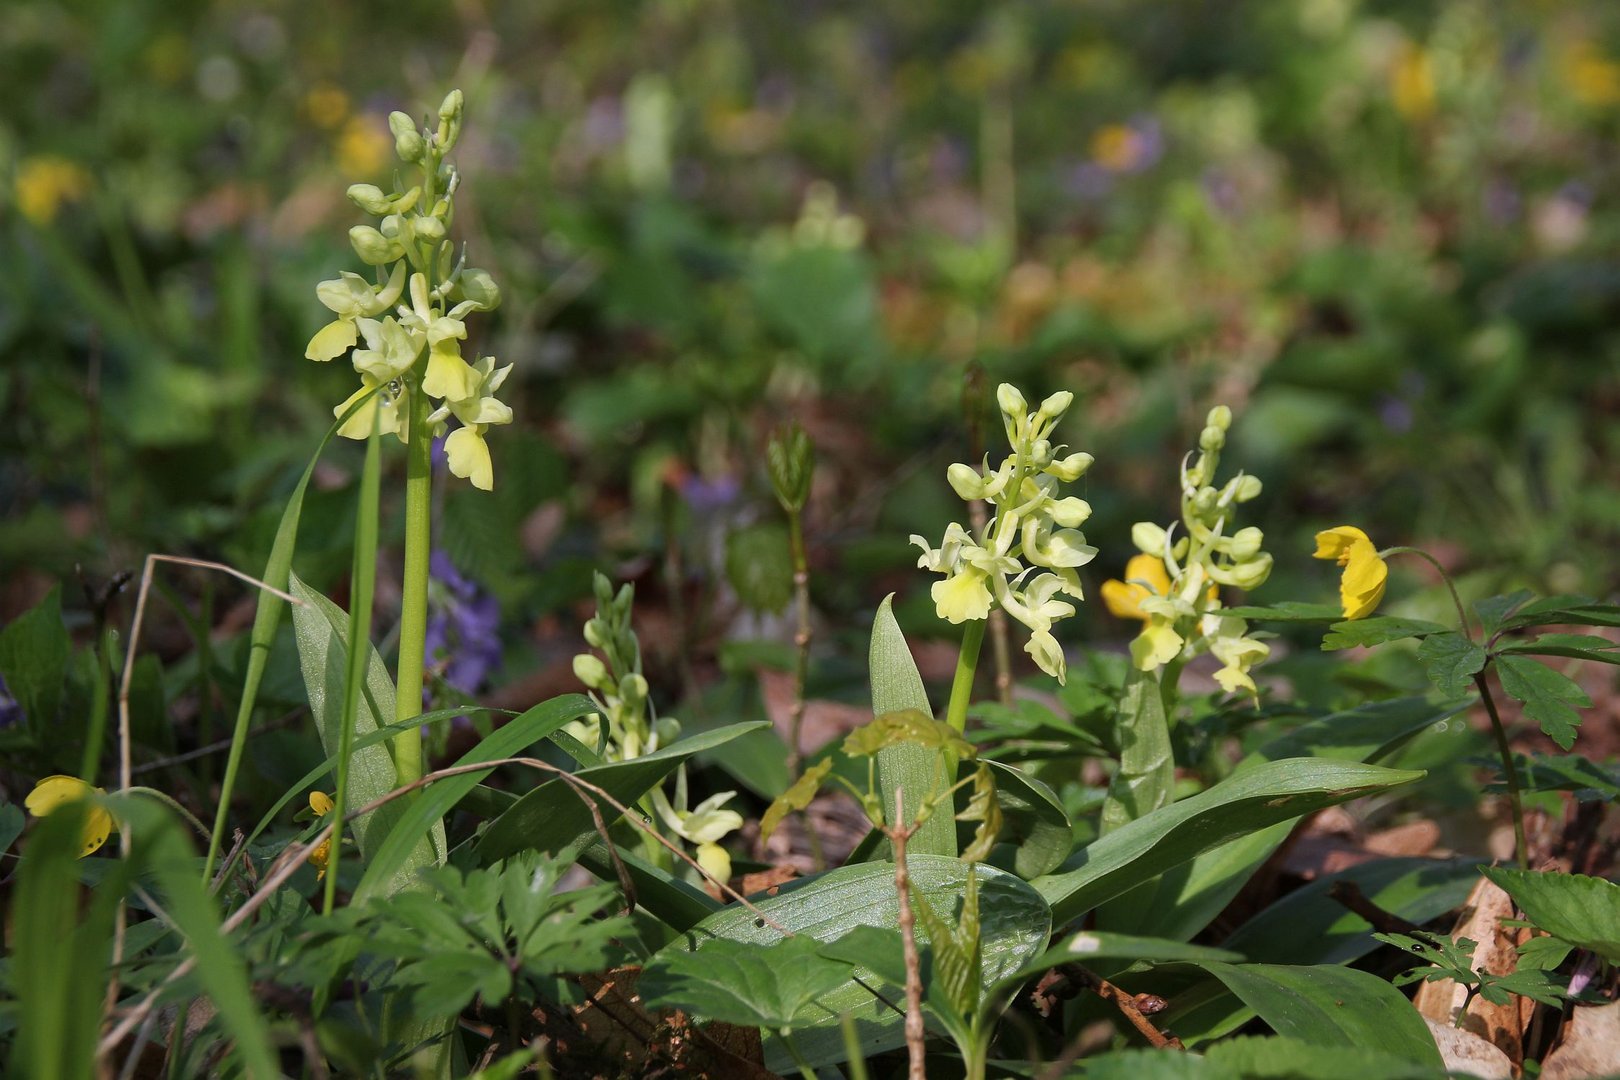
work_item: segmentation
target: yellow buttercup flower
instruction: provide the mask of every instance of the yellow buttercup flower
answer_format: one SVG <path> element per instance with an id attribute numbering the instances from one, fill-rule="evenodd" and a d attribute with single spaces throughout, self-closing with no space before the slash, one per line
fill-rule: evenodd
<path id="1" fill-rule="evenodd" d="M 330 858 L 331 846 L 331 839 L 329 836 L 309 854 L 308 861 L 317 868 L 317 881 L 324 878 Z M 309 792 L 309 806 L 318 819 L 333 811 L 334 805 L 331 797 L 317 790 Z"/>
<path id="2" fill-rule="evenodd" d="M 1313 554 L 1314 558 L 1336 560 L 1344 569 L 1340 589 L 1344 617 L 1351 620 L 1363 618 L 1375 610 L 1385 591 L 1388 569 L 1369 537 L 1361 530 L 1352 526 L 1340 526 L 1316 534 L 1317 549 Z"/>
<path id="3" fill-rule="evenodd" d="M 1167 596 L 1172 586 L 1162 558 L 1148 554 L 1136 554 L 1128 561 L 1124 575 L 1125 580 L 1108 580 L 1103 583 L 1100 590 L 1101 596 L 1109 612 L 1117 618 L 1147 620 L 1149 615 L 1141 609 L 1141 602 L 1151 596 Z"/>
<path id="4" fill-rule="evenodd" d="M 26 810 L 37 817 L 43 817 L 65 804 L 104 794 L 103 790 L 81 779 L 64 775 L 53 775 L 40 780 L 25 800 Z M 114 820 L 109 812 L 98 805 L 90 809 L 83 826 L 80 858 L 87 856 L 103 846 L 115 828 Z"/>

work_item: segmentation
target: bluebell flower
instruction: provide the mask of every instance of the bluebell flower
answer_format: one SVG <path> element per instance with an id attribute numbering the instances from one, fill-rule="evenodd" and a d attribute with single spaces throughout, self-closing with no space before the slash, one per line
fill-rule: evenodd
<path id="1" fill-rule="evenodd" d="M 430 560 L 429 616 L 425 640 L 425 660 L 430 668 L 439 672 L 445 683 L 467 693 L 479 693 L 501 660 L 501 646 L 499 634 L 500 612 L 498 601 L 459 571 L 445 553 L 435 550 Z"/>

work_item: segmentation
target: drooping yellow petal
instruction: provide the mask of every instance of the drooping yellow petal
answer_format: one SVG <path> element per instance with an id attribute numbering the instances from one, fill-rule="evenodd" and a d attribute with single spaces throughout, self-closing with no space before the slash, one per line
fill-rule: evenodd
<path id="1" fill-rule="evenodd" d="M 323 880 L 330 860 L 331 840 L 329 836 L 309 853 L 308 862 L 317 868 L 317 880 Z"/>
<path id="2" fill-rule="evenodd" d="M 310 808 L 317 817 L 324 816 L 332 811 L 334 807 L 333 799 L 325 793 L 318 790 L 311 790 L 308 799 Z"/>
<path id="3" fill-rule="evenodd" d="M 355 324 L 352 320 L 339 318 L 323 326 L 311 339 L 306 349 L 306 358 L 318 361 L 330 361 L 342 355 L 358 343 L 358 334 Z"/>
<path id="4" fill-rule="evenodd" d="M 979 620 L 988 618 L 992 596 L 985 582 L 985 573 L 971 566 L 961 568 L 958 573 L 934 583 L 930 591 L 939 616 L 954 624 L 958 624 L 971 620 Z"/>
<path id="5" fill-rule="evenodd" d="M 36 817 L 43 817 L 66 804 L 87 799 L 104 792 L 100 789 L 79 778 L 63 775 L 54 775 L 40 780 L 24 801 L 26 809 Z M 99 806 L 89 809 L 82 828 L 80 858 L 89 855 L 104 845 L 114 829 L 114 821 L 109 812 Z"/>
<path id="6" fill-rule="evenodd" d="M 447 437 L 444 447 L 450 471 L 456 476 L 468 479 L 474 486 L 483 490 L 493 490 L 493 473 L 491 457 L 486 443 L 478 426 L 458 428 Z"/>
<path id="7" fill-rule="evenodd" d="M 717 843 L 705 843 L 698 846 L 696 853 L 696 858 L 700 866 L 715 879 L 721 882 L 728 882 L 731 876 L 731 859 L 728 852 Z"/>
<path id="8" fill-rule="evenodd" d="M 1316 558 L 1336 560 L 1345 571 L 1341 579 L 1340 592 L 1344 617 L 1349 620 L 1360 619 L 1372 613 L 1382 598 L 1387 582 L 1388 569 L 1371 540 L 1363 531 L 1352 526 L 1342 526 L 1316 533 L 1317 550 L 1313 554 Z"/>
<path id="9" fill-rule="evenodd" d="M 461 357 L 455 338 L 448 338 L 432 345 L 427 367 L 421 387 L 430 397 L 452 401 L 461 401 L 473 397 L 479 388 L 480 380 L 478 372 Z"/>
<path id="10" fill-rule="evenodd" d="M 1141 601 L 1153 595 L 1164 596 L 1170 592 L 1171 583 L 1162 559 L 1154 555 L 1138 554 L 1129 559 L 1125 572 L 1125 580 L 1108 580 L 1101 587 L 1101 595 L 1109 612 L 1119 618 L 1144 620 L 1149 617 L 1140 607 Z"/>

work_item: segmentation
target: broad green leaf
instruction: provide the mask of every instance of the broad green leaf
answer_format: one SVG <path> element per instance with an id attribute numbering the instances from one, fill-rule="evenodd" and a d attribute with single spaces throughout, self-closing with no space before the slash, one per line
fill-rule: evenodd
<path id="1" fill-rule="evenodd" d="M 933 715 L 918 669 L 892 611 L 893 594 L 884 598 L 875 615 L 869 651 L 870 677 L 874 717 L 902 710 L 916 710 L 926 715 Z M 939 751 L 918 745 L 900 744 L 881 749 L 876 762 L 884 814 L 892 816 L 898 790 L 902 792 L 903 814 L 907 821 L 913 820 L 921 803 L 937 783 Z M 958 853 L 954 825 L 949 814 L 937 813 L 931 816 L 907 843 L 909 852 L 955 857 Z"/>
<path id="2" fill-rule="evenodd" d="M 1441 1056 L 1422 1017 L 1403 994 L 1383 978 L 1351 968 L 1329 965 L 1311 966 L 1251 964 L 1240 965 L 1206 962 L 1198 965 L 1209 971 L 1279 1034 L 1318 1046 L 1373 1047 L 1423 1066 L 1441 1068 Z"/>
<path id="3" fill-rule="evenodd" d="M 1293 601 L 1285 601 L 1271 606 L 1241 606 L 1222 609 L 1222 614 L 1258 621 L 1309 622 L 1323 621 L 1328 622 L 1342 621 L 1343 610 L 1339 605 L 1309 603 Z"/>
<path id="4" fill-rule="evenodd" d="M 1222 944 L 1258 963 L 1346 964 L 1368 954 L 1377 946 L 1371 925 L 1333 898 L 1330 891 L 1339 882 L 1353 883 L 1375 906 L 1410 921 L 1423 924 L 1463 905 L 1479 876 L 1472 860 L 1439 861 L 1415 858 L 1394 858 L 1372 861 L 1310 883 L 1290 893 L 1242 924 Z M 1241 1026 L 1254 1014 L 1217 981 L 1210 979 L 1167 996 L 1177 1020 L 1176 1031 L 1190 1046 L 1219 1037 Z"/>
<path id="5" fill-rule="evenodd" d="M 1426 620 L 1389 616 L 1374 616 L 1366 619 L 1342 621 L 1333 625 L 1323 641 L 1322 648 L 1325 652 L 1361 646 L 1370 646 L 1413 637 L 1419 637 L 1447 631 L 1448 627 Z"/>
<path id="6" fill-rule="evenodd" d="M 487 864 L 524 850 L 536 850 L 548 853 L 561 852 L 595 830 L 591 809 L 582 793 L 561 777 L 553 777 L 531 791 L 490 824 L 473 848 L 479 859 Z M 625 806 L 630 806 L 692 756 L 767 725 L 767 721 L 757 721 L 728 726 L 686 738 L 656 752 L 632 759 L 581 769 L 573 776 L 600 789 Z M 589 798 L 598 803 L 604 822 L 611 826 L 620 814 L 597 795 Z"/>
<path id="7" fill-rule="evenodd" d="M 348 614 L 325 597 L 312 589 L 294 574 L 290 578 L 290 592 L 302 602 L 293 611 L 294 634 L 311 711 L 325 751 L 330 757 L 340 752 L 342 700 L 348 679 Z M 348 795 L 352 808 L 363 806 L 395 789 L 397 781 L 393 762 L 386 745 L 376 745 L 351 752 Z M 384 663 L 368 642 L 367 675 L 354 720 L 354 736 L 368 735 L 394 714 L 394 688 Z M 381 841 L 408 810 L 404 800 L 398 800 L 355 820 L 350 826 L 364 860 L 372 859 Z M 400 888 L 422 867 L 439 864 L 446 849 L 442 822 L 438 822 L 396 870 L 390 889 Z"/>
<path id="8" fill-rule="evenodd" d="M 1606 880 L 1585 875 L 1527 871 L 1498 867 L 1482 867 L 1481 872 L 1511 896 L 1530 922 L 1553 936 L 1595 953 L 1610 963 L 1620 963 L 1620 886 Z"/>
<path id="9" fill-rule="evenodd" d="M 1294 819 L 1246 835 L 1198 856 L 1107 905 L 1099 914 L 1098 928 L 1186 940 L 1208 925 L 1230 902 L 1293 830 Z M 1315 719 L 1266 743 L 1239 764 L 1239 772 L 1269 760 L 1304 757 L 1376 763 L 1428 729 L 1468 706 L 1462 701 L 1437 706 L 1418 696 L 1370 703 Z"/>
<path id="10" fill-rule="evenodd" d="M 783 937 L 771 923 L 826 944 L 861 926 L 885 928 L 897 925 L 898 907 L 892 863 L 861 863 L 784 884 L 775 896 L 759 899 L 755 905 L 771 922 L 761 919 L 753 911 L 735 903 L 703 921 L 666 949 L 697 949 L 701 955 L 707 942 L 715 940 L 768 944 Z M 987 985 L 1019 969 L 1045 945 L 1051 924 L 1047 905 L 1029 885 L 1011 874 L 981 865 L 976 868 L 980 900 L 982 982 Z M 902 1017 L 854 980 L 823 996 L 813 1008 L 814 1022 L 802 1016 L 794 1038 L 814 1067 L 843 1060 L 845 1052 L 837 1015 L 848 1011 L 855 1019 L 863 1053 L 872 1054 L 903 1044 Z M 944 918 L 958 917 L 970 867 L 956 858 L 921 855 L 907 857 L 911 882 Z M 792 1067 L 792 1058 L 780 1044 L 768 1044 L 767 1066 L 777 1071 Z M 904 989 L 872 976 L 865 980 L 892 1002 L 902 1001 Z"/>
<path id="11" fill-rule="evenodd" d="M 1070 854 L 1074 843 L 1073 827 L 1060 799 L 1046 784 L 1014 767 L 1000 762 L 986 759 L 980 763 L 988 767 L 994 776 L 996 795 L 1003 812 L 1003 838 L 1012 848 L 1012 870 L 1028 881 L 1053 870 Z"/>
<path id="12" fill-rule="evenodd" d="M 1197 795 L 1172 804 L 1118 828 L 1067 860 L 1061 870 L 1031 882 L 1052 906 L 1054 921 L 1060 925 L 1208 850 L 1258 830 L 1325 807 L 1415 781 L 1424 773 L 1389 769 L 1358 763 L 1292 759 L 1265 763 L 1235 775 Z"/>
<path id="13" fill-rule="evenodd" d="M 1498 654 L 1550 655 L 1620 665 L 1620 643 L 1599 636 L 1565 633 L 1542 634 L 1531 641 L 1513 643 L 1499 649 Z"/>
<path id="14" fill-rule="evenodd" d="M 1160 938 L 1087 930 L 1075 934 L 1053 946 L 1021 969 L 1015 977 L 1022 980 L 1067 963 L 1079 963 L 1091 966 L 1102 960 L 1121 960 L 1131 963 L 1168 963 L 1205 961 L 1242 963 L 1246 958 L 1242 954 L 1231 950 L 1191 944 Z"/>
<path id="15" fill-rule="evenodd" d="M 644 860 L 631 851 L 619 849 L 619 857 L 631 881 L 637 906 L 678 932 L 687 930 L 722 908 L 720 904 L 703 891 Z M 603 845 L 599 842 L 584 848 L 577 861 L 603 881 L 618 884 L 617 870 Z"/>
<path id="16" fill-rule="evenodd" d="M 1538 722 L 1545 733 L 1566 750 L 1572 748 L 1581 719 L 1578 709 L 1589 707 L 1592 701 L 1573 680 L 1537 661 L 1514 655 L 1499 655 L 1494 662 L 1503 689 L 1508 695 L 1523 703 L 1525 714 Z"/>
<path id="17" fill-rule="evenodd" d="M 1351 1047 L 1340 1045 L 1323 1046 L 1319 1041 L 1276 1036 L 1241 1036 L 1210 1046 L 1203 1060 L 1226 1075 L 1251 1080 L 1433 1080 L 1442 1075 L 1432 1064 L 1416 1062 L 1387 1052 L 1381 1043 Z"/>
<path id="18" fill-rule="evenodd" d="M 387 894 L 389 882 L 394 880 L 417 844 L 444 815 L 493 771 L 493 767 L 439 779 L 408 800 L 406 812 L 398 819 L 371 858 L 350 902 L 363 903 L 369 896 Z M 514 756 L 578 718 L 595 712 L 595 705 L 584 695 L 568 693 L 535 706 L 491 734 L 461 757 L 455 765 L 472 765 Z"/>
<path id="19" fill-rule="evenodd" d="M 814 1000 L 844 985 L 848 979 L 848 966 L 820 955 L 821 942 L 801 935 L 765 945 L 716 939 L 699 952 L 666 949 L 644 967 L 636 987 L 645 1004 L 657 1008 L 678 1008 L 694 1013 L 704 1020 L 777 1029 L 793 1026 Z"/>
<path id="20" fill-rule="evenodd" d="M 1485 649 L 1457 631 L 1430 635 L 1424 639 L 1417 651 L 1417 658 L 1424 666 L 1430 680 L 1438 690 L 1449 698 L 1459 697 L 1466 693 L 1473 681 L 1472 677 L 1483 669 L 1487 656 Z"/>
<path id="21" fill-rule="evenodd" d="M 43 731 L 56 723 L 62 697 L 64 680 L 71 652 L 71 642 L 61 614 L 60 586 L 56 586 L 34 607 L 0 629 L 0 671 L 9 692 L 21 708 L 31 729 Z"/>
<path id="22" fill-rule="evenodd" d="M 1527 793 L 1543 791 L 1572 791 L 1578 801 L 1605 801 L 1620 800 L 1620 771 L 1609 765 L 1600 764 L 1580 755 L 1557 755 L 1537 753 L 1533 755 L 1514 754 L 1514 764 L 1523 790 Z M 1498 778 L 1488 790 L 1499 792 L 1506 789 L 1498 768 Z"/>
<path id="23" fill-rule="evenodd" d="M 1473 607 L 1481 622 L 1482 634 L 1487 638 L 1496 633 L 1506 620 L 1533 598 L 1533 593 L 1528 590 L 1519 590 L 1511 594 L 1495 596 L 1476 601 Z"/>
<path id="24" fill-rule="evenodd" d="M 1160 682 L 1157 672 L 1144 672 L 1133 666 L 1127 675 L 1117 721 L 1120 762 L 1101 812 L 1101 830 L 1105 834 L 1170 803 L 1174 781 L 1174 763 Z"/>

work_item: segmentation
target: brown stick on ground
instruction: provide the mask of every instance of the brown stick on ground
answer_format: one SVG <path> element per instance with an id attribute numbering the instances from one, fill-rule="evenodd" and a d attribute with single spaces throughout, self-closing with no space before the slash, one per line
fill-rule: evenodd
<path id="1" fill-rule="evenodd" d="M 1357 882 L 1341 880 L 1334 883 L 1328 891 L 1329 897 L 1365 920 L 1376 930 L 1383 933 L 1401 933 L 1408 934 L 1423 930 L 1419 925 L 1379 907 L 1363 894 Z"/>
<path id="2" fill-rule="evenodd" d="M 916 830 L 898 825 L 886 830 L 891 840 L 896 867 L 894 880 L 898 898 L 898 921 L 902 938 L 906 976 L 906 1012 L 904 1028 L 909 1060 L 908 1080 L 926 1080 L 925 1047 L 926 1034 L 922 1010 L 922 985 L 919 954 L 915 934 L 915 917 L 909 897 L 910 886 L 906 855 L 906 843 Z M 902 789 L 897 787 L 895 793 L 895 814 L 898 821 L 903 813 Z"/>

